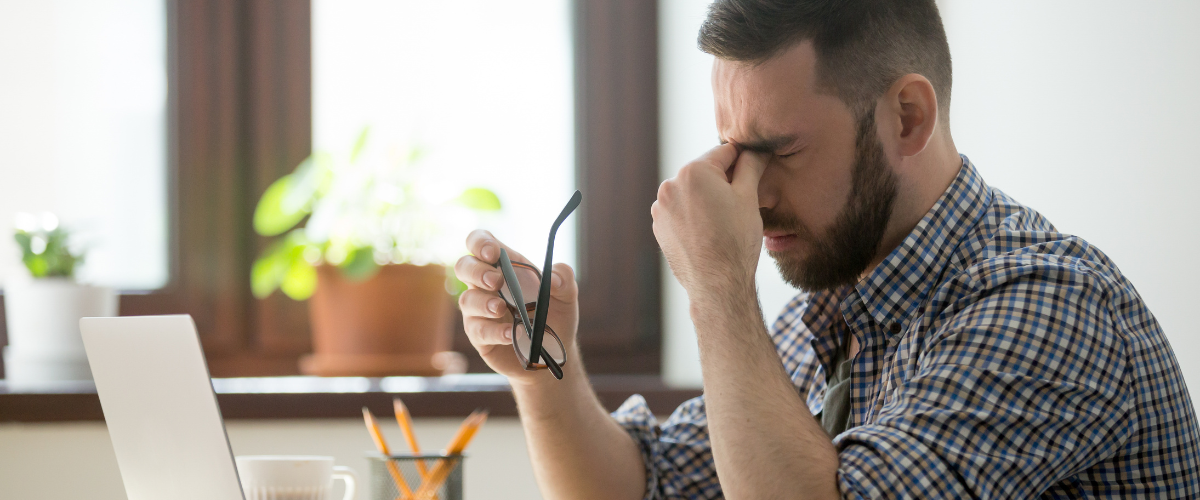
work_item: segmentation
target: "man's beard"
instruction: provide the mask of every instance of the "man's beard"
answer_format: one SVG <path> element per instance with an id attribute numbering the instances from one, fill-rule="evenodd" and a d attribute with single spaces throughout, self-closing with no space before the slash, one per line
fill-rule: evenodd
<path id="1" fill-rule="evenodd" d="M 772 212 L 762 209 L 761 214 L 765 230 L 786 231 L 809 243 L 810 253 L 806 258 L 780 252 L 769 252 L 784 279 L 793 286 L 808 291 L 829 290 L 856 282 L 875 257 L 891 216 L 898 187 L 895 176 L 887 163 L 881 144 L 876 134 L 873 115 L 869 110 L 859 122 L 856 138 L 856 156 L 851 191 L 845 205 L 823 237 L 817 237 L 793 215 Z"/>

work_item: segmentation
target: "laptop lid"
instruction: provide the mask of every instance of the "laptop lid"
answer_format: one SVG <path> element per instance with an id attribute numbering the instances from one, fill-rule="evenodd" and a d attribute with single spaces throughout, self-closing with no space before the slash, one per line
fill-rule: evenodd
<path id="1" fill-rule="evenodd" d="M 80 326 L 87 355 L 126 491 L 129 500 L 151 500 L 172 499 L 185 500 L 244 499 L 227 436 L 193 321 L 189 315 L 81 318 Z"/>

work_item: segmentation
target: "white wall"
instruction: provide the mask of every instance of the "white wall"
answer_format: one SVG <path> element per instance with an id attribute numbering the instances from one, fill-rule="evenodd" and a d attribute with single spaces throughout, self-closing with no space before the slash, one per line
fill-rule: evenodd
<path id="1" fill-rule="evenodd" d="M 951 124 L 958 149 L 972 158 L 987 181 L 1046 215 L 1062 231 L 1080 235 L 1109 254 L 1136 287 L 1168 335 L 1191 388 L 1200 388 L 1200 340 L 1188 313 L 1200 299 L 1200 272 L 1192 253 L 1200 244 L 1200 198 L 1194 194 L 1200 179 L 1195 141 L 1200 135 L 1200 100 L 1194 86 L 1200 79 L 1200 32 L 1195 29 L 1200 3 L 1159 0 L 1133 3 L 1108 0 L 977 2 L 954 0 L 942 3 L 955 69 Z"/>
<path id="2" fill-rule="evenodd" d="M 79 423 L 0 424 L 0 498 L 19 499 L 63 500 L 85 498 L 91 500 L 122 500 L 126 498 L 115 456 L 103 422 Z M 228 421 L 227 429 L 233 452 L 238 455 L 261 454 L 313 454 L 334 456 L 337 463 L 354 468 L 363 483 L 367 480 L 367 465 L 364 454 L 374 449 L 361 419 L 347 420 Z M 484 426 L 468 449 L 464 472 L 464 496 L 475 499 L 541 499 L 534 481 L 522 430 L 516 418 L 491 418 Z M 430 449 L 436 449 L 448 442 L 460 422 L 454 419 L 417 419 L 415 426 L 419 442 Z M 392 446 L 402 446 L 403 441 L 394 420 L 381 419 L 381 426 Z"/>
<path id="3" fill-rule="evenodd" d="M 1195 29 L 1200 3 L 1164 0 L 1137 2 L 1066 0 L 1051 2 L 1027 0 L 999 2 L 944 0 L 940 2 L 955 66 L 951 123 L 957 148 L 972 159 L 988 182 L 1045 214 L 1063 232 L 1078 234 L 1108 253 L 1135 285 L 1167 333 L 1191 388 L 1200 387 L 1200 340 L 1187 314 L 1200 300 L 1200 268 L 1192 263 L 1192 253 L 1200 244 L 1200 197 L 1193 194 L 1200 183 L 1200 164 L 1193 144 L 1200 135 L 1200 95 L 1194 89 L 1200 78 L 1200 30 Z M 681 166 L 716 143 L 708 75 L 711 59 L 695 49 L 695 38 L 707 0 L 660 0 L 660 69 L 662 177 L 670 177 Z M 675 384 L 698 385 L 700 373 L 694 335 L 684 294 L 664 266 L 665 376 Z M 793 293 L 781 282 L 766 256 L 759 270 L 761 299 L 768 322 Z"/>

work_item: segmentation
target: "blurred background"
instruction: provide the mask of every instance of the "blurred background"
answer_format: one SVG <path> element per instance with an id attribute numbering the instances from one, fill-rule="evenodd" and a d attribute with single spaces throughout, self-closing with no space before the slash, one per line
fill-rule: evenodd
<path id="1" fill-rule="evenodd" d="M 411 253 L 391 231 L 387 250 L 364 253 L 366 265 L 453 262 L 470 227 L 484 227 L 540 264 L 550 223 L 575 188 L 583 191 L 583 204 L 558 233 L 555 259 L 575 265 L 581 286 L 581 346 L 590 372 L 623 381 L 654 379 L 673 395 L 692 394 L 701 385 L 698 355 L 684 293 L 665 266 L 651 232 L 649 209 L 660 181 L 716 143 L 709 75 L 712 58 L 696 50 L 695 39 L 707 0 L 562 0 L 421 2 L 404 0 L 0 0 L 0 284 L 28 277 L 21 249 L 10 236 L 21 213 L 53 212 L 85 257 L 74 279 L 118 290 L 121 315 L 188 313 L 195 319 L 212 374 L 220 378 L 296 376 L 315 343 L 307 304 L 305 263 L 351 268 L 357 246 L 338 247 L 346 218 L 330 217 L 323 234 L 313 235 L 321 203 L 281 201 L 282 220 L 303 226 L 305 239 L 271 282 L 284 290 L 267 295 L 251 285 L 256 266 L 293 233 L 267 230 L 257 214 L 270 189 L 316 151 L 335 160 L 416 165 L 395 189 L 431 200 L 439 221 L 428 253 Z M 1200 198 L 1190 193 L 1200 180 L 1193 142 L 1199 135 L 1200 36 L 1194 28 L 1200 4 L 1180 0 L 1011 2 L 939 1 L 955 65 L 950 127 L 960 152 L 969 156 L 988 182 L 1045 214 L 1062 232 L 1078 234 L 1108 253 L 1133 282 L 1168 335 L 1190 386 L 1200 388 L 1200 344 L 1187 314 L 1200 299 L 1200 271 L 1188 262 L 1200 242 Z M 93 418 L 18 418 L 12 405 L 0 409 L 0 497 L 125 498 L 104 425 Z M 323 453 L 364 471 L 370 440 L 352 413 L 344 417 L 231 419 L 227 422 L 234 453 Z M 490 420 L 467 467 L 468 498 L 537 498 L 519 425 L 512 416 Z M 764 253 L 759 270 L 759 293 L 768 324 L 796 291 L 785 285 Z M 488 372 L 466 340 L 452 296 L 444 294 L 448 345 L 467 372 Z M 430 414 L 417 422 L 423 443 L 444 442 L 456 422 Z M 471 187 L 488 191 L 499 205 L 457 195 Z M 402 195 L 371 187 L 363 197 L 397 199 Z M 79 473 L 62 480 L 64 461 Z"/>

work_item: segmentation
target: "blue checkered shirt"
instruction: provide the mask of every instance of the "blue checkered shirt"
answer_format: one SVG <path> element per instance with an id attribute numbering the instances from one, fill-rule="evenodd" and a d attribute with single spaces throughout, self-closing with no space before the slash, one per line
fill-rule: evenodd
<path id="1" fill-rule="evenodd" d="M 1057 498 L 1200 498 L 1200 430 L 1178 363 L 1161 328 L 1132 285 L 1107 256 L 1081 238 L 1058 232 L 1044 217 L 984 183 L 966 156 L 956 180 L 901 244 L 861 282 L 838 290 L 799 294 L 769 329 L 782 363 L 813 415 L 822 410 L 826 368 L 832 361 L 840 328 L 849 328 L 862 347 L 852 364 L 850 426 L 832 440 L 839 453 L 838 486 L 844 498 L 1002 499 Z M 612 415 L 636 439 L 645 460 L 648 498 L 703 499 L 723 497 L 711 452 L 703 396 L 684 403 L 664 423 L 658 423 L 640 396 L 632 396 Z"/>

